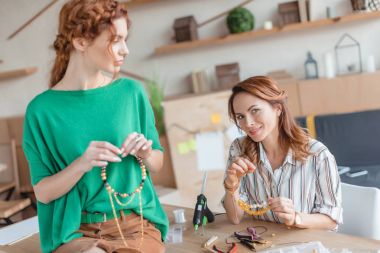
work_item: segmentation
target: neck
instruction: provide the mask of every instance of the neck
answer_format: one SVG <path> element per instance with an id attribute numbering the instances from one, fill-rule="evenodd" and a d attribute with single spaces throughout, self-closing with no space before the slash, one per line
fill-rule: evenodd
<path id="1" fill-rule="evenodd" d="M 84 90 L 91 89 L 106 85 L 109 81 L 109 78 L 104 75 L 100 70 L 95 68 L 84 62 L 84 58 L 77 53 L 73 53 L 70 57 L 70 60 L 64 76 L 58 83 L 55 87 L 56 89 L 73 90 Z"/>
<path id="2" fill-rule="evenodd" d="M 268 157 L 277 157 L 283 154 L 285 150 L 283 149 L 285 148 L 280 145 L 279 133 L 278 129 L 275 129 L 272 133 L 265 138 L 262 142 L 263 147 Z"/>

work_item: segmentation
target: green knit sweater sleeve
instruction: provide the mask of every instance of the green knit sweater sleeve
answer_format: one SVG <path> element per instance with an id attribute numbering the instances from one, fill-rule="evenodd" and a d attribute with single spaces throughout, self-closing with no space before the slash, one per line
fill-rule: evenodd
<path id="1" fill-rule="evenodd" d="M 31 103 L 28 107 L 25 117 L 24 123 L 23 134 L 23 149 L 29 165 L 30 169 L 31 177 L 31 181 L 33 186 L 37 184 L 41 180 L 46 177 L 54 174 L 44 162 L 40 150 L 43 149 L 47 150 L 44 146 L 42 140 L 38 136 L 36 132 L 41 131 L 41 129 L 39 129 L 38 122 L 32 108 L 33 106 Z"/>

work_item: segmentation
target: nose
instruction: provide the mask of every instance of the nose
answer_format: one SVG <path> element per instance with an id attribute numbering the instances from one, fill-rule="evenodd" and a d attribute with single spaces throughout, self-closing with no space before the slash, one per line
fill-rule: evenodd
<path id="1" fill-rule="evenodd" d="M 255 124 L 255 120 L 254 119 L 251 115 L 247 115 L 246 118 L 246 122 L 245 122 L 247 126 L 253 126 Z"/>
<path id="2" fill-rule="evenodd" d="M 129 56 L 129 50 L 126 44 L 124 43 L 123 47 L 120 48 L 119 53 L 121 56 L 126 57 L 128 54 Z"/>

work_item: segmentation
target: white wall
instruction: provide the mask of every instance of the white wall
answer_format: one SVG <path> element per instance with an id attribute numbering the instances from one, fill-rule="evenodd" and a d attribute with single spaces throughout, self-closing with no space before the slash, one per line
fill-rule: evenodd
<path id="1" fill-rule="evenodd" d="M 148 77 L 157 75 L 165 85 L 165 94 L 170 95 L 184 93 L 191 91 L 191 85 L 189 74 L 194 68 L 206 68 L 211 69 L 218 64 L 239 61 L 241 69 L 241 79 L 253 75 L 264 74 L 272 70 L 285 69 L 300 79 L 304 77 L 304 71 L 303 64 L 306 58 L 306 51 L 311 50 L 314 56 L 319 61 L 321 75 L 323 71 L 323 53 L 332 52 L 337 41 L 345 32 L 349 33 L 361 43 L 364 67 L 368 55 L 373 53 L 379 68 L 380 58 L 380 34 L 379 29 L 380 19 L 327 27 L 299 32 L 295 32 L 263 38 L 218 46 L 203 48 L 172 54 L 157 56 L 153 56 L 154 48 L 170 43 L 174 34 L 172 27 L 175 18 L 193 14 L 197 21 L 201 22 L 241 2 L 236 0 L 164 0 L 130 9 L 130 14 L 133 24 L 128 42 L 130 54 L 123 68 Z M 0 117 L 23 114 L 28 103 L 35 95 L 48 88 L 49 72 L 53 61 L 54 51 L 48 47 L 53 43 L 56 32 L 58 13 L 64 1 L 61 0 L 43 15 L 10 41 L 5 40 L 11 33 L 48 3 L 51 0 L 0 0 L 0 59 L 4 61 L 0 66 L 0 71 L 9 70 L 37 65 L 39 71 L 31 76 L 4 81 L 0 81 Z M 289 0 L 256 0 L 245 7 L 252 11 L 256 17 L 256 28 L 261 27 L 264 21 L 268 19 L 276 20 L 277 4 Z M 329 3 L 335 15 L 343 15 L 351 11 L 350 0 L 312 0 L 319 5 L 317 15 L 323 16 L 325 12 L 325 3 Z M 200 38 L 224 35 L 228 32 L 223 18 L 199 29 Z"/>

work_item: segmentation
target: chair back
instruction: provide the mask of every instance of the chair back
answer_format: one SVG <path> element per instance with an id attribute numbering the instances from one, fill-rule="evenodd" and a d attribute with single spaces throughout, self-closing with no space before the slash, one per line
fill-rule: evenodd
<path id="1" fill-rule="evenodd" d="M 372 187 L 365 187 L 342 183 L 342 195 L 343 217 L 343 224 L 339 226 L 339 232 L 373 239 L 380 240 L 380 189 Z"/>

